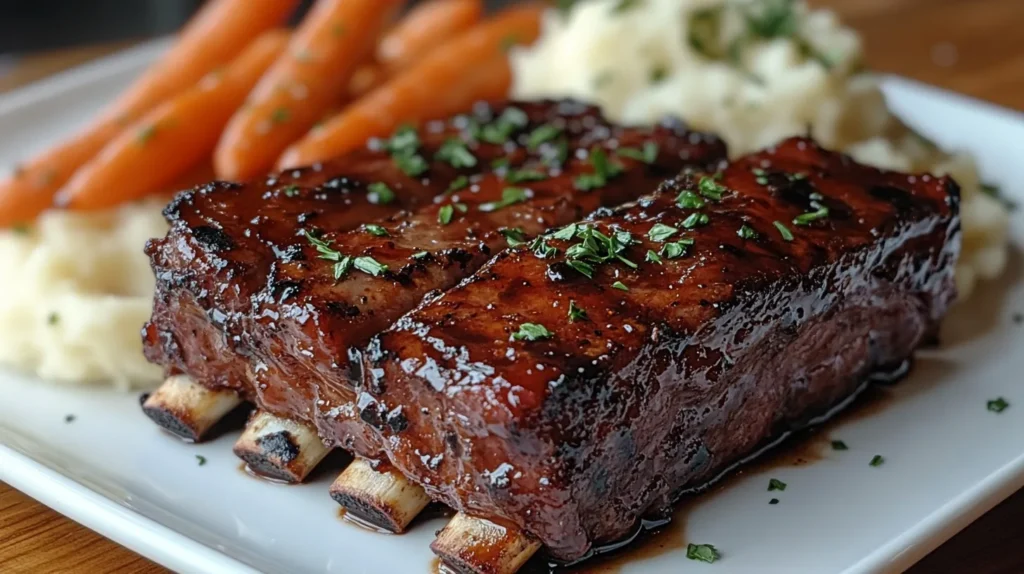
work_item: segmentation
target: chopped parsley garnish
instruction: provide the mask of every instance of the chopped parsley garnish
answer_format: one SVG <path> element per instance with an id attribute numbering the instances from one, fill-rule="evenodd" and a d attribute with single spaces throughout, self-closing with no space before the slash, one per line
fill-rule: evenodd
<path id="1" fill-rule="evenodd" d="M 693 244 L 695 240 L 687 238 L 673 242 L 665 243 L 659 251 L 659 255 L 668 259 L 675 259 L 684 256 Z"/>
<path id="2" fill-rule="evenodd" d="M 451 221 L 454 215 L 455 208 L 450 203 L 441 207 L 438 212 L 438 222 L 443 225 L 448 225 Z"/>
<path id="3" fill-rule="evenodd" d="M 566 241 L 571 240 L 575 237 L 578 227 L 576 223 L 572 223 L 567 226 L 552 234 L 552 238 Z"/>
<path id="4" fill-rule="evenodd" d="M 705 205 L 705 201 L 697 194 L 688 190 L 682 192 L 677 196 L 676 201 L 678 206 L 685 209 L 702 209 Z"/>
<path id="5" fill-rule="evenodd" d="M 661 223 L 657 223 L 648 231 L 648 236 L 651 241 L 662 243 L 666 241 L 678 232 L 678 228 L 672 227 Z"/>
<path id="6" fill-rule="evenodd" d="M 848 446 L 844 441 L 840 440 L 832 440 L 831 445 L 832 449 L 838 451 L 844 451 L 848 450 Z"/>
<path id="7" fill-rule="evenodd" d="M 772 223 L 780 233 L 784 241 L 790 242 L 793 241 L 794 237 L 790 230 L 782 223 L 776 220 Z"/>
<path id="8" fill-rule="evenodd" d="M 594 169 L 593 173 L 580 175 L 574 180 L 574 184 L 577 189 L 581 191 L 588 191 L 602 187 L 606 184 L 608 180 L 622 172 L 622 166 L 609 161 L 606 153 L 601 147 L 595 147 L 590 150 L 589 156 L 589 160 Z"/>
<path id="9" fill-rule="evenodd" d="M 535 341 L 552 338 L 553 334 L 542 325 L 533 323 L 522 323 L 517 332 L 512 334 L 512 339 L 516 340 Z"/>
<path id="10" fill-rule="evenodd" d="M 413 153 L 404 153 L 400 154 L 393 154 L 392 158 L 397 167 L 407 175 L 411 177 L 417 177 L 427 171 L 428 165 L 425 159 L 420 155 Z"/>
<path id="11" fill-rule="evenodd" d="M 498 170 L 507 169 L 511 162 L 510 158 L 506 157 L 500 157 L 502 158 L 497 158 L 491 161 L 490 165 L 494 170 Z"/>
<path id="12" fill-rule="evenodd" d="M 703 213 L 695 212 L 686 218 L 682 223 L 683 227 L 687 229 L 691 229 L 707 225 L 710 220 L 708 215 Z"/>
<path id="13" fill-rule="evenodd" d="M 505 238 L 510 247 L 515 247 L 527 243 L 526 239 L 526 235 L 521 228 L 516 227 L 514 228 L 505 228 L 498 230 Z"/>
<path id="14" fill-rule="evenodd" d="M 692 12 L 689 19 L 687 40 L 690 46 L 703 57 L 713 59 L 721 56 L 720 39 L 721 22 L 723 11 L 721 7 L 715 7 Z"/>
<path id="15" fill-rule="evenodd" d="M 884 457 L 876 454 L 871 460 L 869 464 L 873 467 L 877 467 L 882 465 L 885 461 Z"/>
<path id="16" fill-rule="evenodd" d="M 662 264 L 663 262 L 662 258 L 658 254 L 652 250 L 648 250 L 645 257 L 645 261 L 658 264 Z"/>
<path id="17" fill-rule="evenodd" d="M 622 13 L 629 10 L 633 9 L 637 7 L 641 4 L 642 0 L 619 0 L 616 4 L 612 9 L 612 13 L 615 14 Z"/>
<path id="18" fill-rule="evenodd" d="M 59 314 L 55 312 L 51 312 L 47 317 L 47 325 L 53 326 L 58 324 L 60 320 Z"/>
<path id="19" fill-rule="evenodd" d="M 199 455 L 195 455 L 196 461 L 197 459 L 198 466 L 202 466 L 206 464 L 207 460 L 205 456 Z"/>
<path id="20" fill-rule="evenodd" d="M 463 189 L 469 186 L 469 180 L 467 176 L 463 175 L 459 175 L 459 176 L 455 178 L 447 188 L 446 193 L 449 193 Z"/>
<path id="21" fill-rule="evenodd" d="M 381 237 L 387 237 L 391 235 L 388 230 L 381 226 L 376 224 L 364 224 L 364 230 L 374 236 Z"/>
<path id="22" fill-rule="evenodd" d="M 662 81 L 666 78 L 668 74 L 668 70 L 663 66 L 660 65 L 653 68 L 649 73 L 649 82 L 652 84 L 660 83 Z"/>
<path id="23" fill-rule="evenodd" d="M 508 34 L 502 38 L 500 46 L 503 52 L 507 52 L 513 47 L 521 43 L 520 39 L 517 35 L 513 34 Z"/>
<path id="24" fill-rule="evenodd" d="M 785 491 L 787 486 L 786 483 L 774 478 L 770 478 L 768 486 L 768 491 Z"/>
<path id="25" fill-rule="evenodd" d="M 389 267 L 376 261 L 373 257 L 367 256 L 361 256 L 359 257 L 355 257 L 353 263 L 355 268 L 365 273 L 375 276 L 379 276 L 388 271 Z"/>
<path id="26" fill-rule="evenodd" d="M 564 240 L 579 239 L 580 241 L 567 248 L 566 253 L 567 264 L 586 277 L 592 278 L 596 266 L 611 262 L 618 261 L 635 270 L 639 265 L 625 257 L 624 253 L 628 246 L 636 242 L 629 232 L 620 230 L 614 232 L 609 236 L 590 226 L 573 224 L 555 233 L 550 237 Z"/>
<path id="27" fill-rule="evenodd" d="M 569 155 L 568 142 L 565 138 L 561 138 L 552 144 L 544 146 L 541 152 L 544 164 L 554 167 L 562 166 L 566 161 Z"/>
<path id="28" fill-rule="evenodd" d="M 755 12 L 750 10 L 745 16 L 748 29 L 752 34 L 765 39 L 784 38 L 792 37 L 797 33 L 799 25 L 797 15 L 794 9 L 792 0 L 773 0 L 761 3 L 761 9 Z"/>
<path id="29" fill-rule="evenodd" d="M 714 201 L 721 201 L 723 193 L 728 190 L 713 178 L 704 176 L 700 179 L 698 185 L 698 189 L 701 195 Z"/>
<path id="30" fill-rule="evenodd" d="M 1008 409 L 1009 404 L 1003 397 L 999 397 L 992 400 L 987 401 L 987 409 L 992 412 L 999 413 L 1003 412 L 1007 407 Z"/>
<path id="31" fill-rule="evenodd" d="M 544 237 L 537 237 L 527 246 L 538 258 L 545 259 L 552 258 L 558 254 L 558 249 L 546 243 Z"/>
<path id="32" fill-rule="evenodd" d="M 436 159 L 447 162 L 455 168 L 473 168 L 477 163 L 477 159 L 469 150 L 465 143 L 461 139 L 455 138 L 450 138 L 445 141 L 435 156 Z"/>
<path id="33" fill-rule="evenodd" d="M 291 115 L 289 110 L 283 107 L 279 107 L 274 109 L 272 113 L 270 118 L 273 123 L 278 124 L 286 122 L 290 119 Z"/>
<path id="34" fill-rule="evenodd" d="M 336 281 L 348 273 L 353 268 L 353 262 L 352 258 L 348 256 L 345 256 L 337 262 L 336 262 L 333 268 L 333 276 Z"/>
<path id="35" fill-rule="evenodd" d="M 656 142 L 645 142 L 642 149 L 631 147 L 618 148 L 614 153 L 618 156 L 628 158 L 643 162 L 647 164 L 651 164 L 655 162 L 658 155 L 659 147 Z"/>
<path id="36" fill-rule="evenodd" d="M 587 319 L 587 315 L 586 311 L 576 305 L 574 301 L 570 300 L 570 303 L 568 313 L 568 317 L 570 322 L 575 322 L 585 320 Z"/>
<path id="37" fill-rule="evenodd" d="M 615 281 L 612 285 L 613 288 L 624 291 L 629 291 L 629 289 L 625 284 L 620 281 Z"/>
<path id="38" fill-rule="evenodd" d="M 17 223 L 11 227 L 11 231 L 15 234 L 20 235 L 27 235 L 31 232 L 31 227 L 26 223 Z"/>
<path id="39" fill-rule="evenodd" d="M 753 240 L 758 238 L 758 234 L 753 228 L 748 225 L 744 224 L 737 231 L 737 235 L 741 238 L 747 240 Z"/>
<path id="40" fill-rule="evenodd" d="M 396 131 L 390 139 L 385 142 L 385 146 L 391 155 L 394 162 L 405 174 L 411 177 L 419 176 L 429 168 L 425 159 L 417 153 L 420 145 L 419 137 L 415 129 L 409 126 L 404 126 Z"/>
<path id="41" fill-rule="evenodd" d="M 518 170 L 509 170 L 504 177 L 505 181 L 512 183 L 518 183 L 547 180 L 549 175 L 539 170 L 531 169 L 520 169 Z"/>
<path id="42" fill-rule="evenodd" d="M 69 424 L 75 421 L 77 417 L 73 414 L 66 414 L 64 418 L 64 423 Z"/>
<path id="43" fill-rule="evenodd" d="M 595 76 L 592 82 L 592 87 L 595 89 L 600 89 L 607 86 L 613 82 L 614 78 L 614 74 L 610 71 L 605 71 Z"/>
<path id="44" fill-rule="evenodd" d="M 769 504 L 772 505 L 776 505 L 780 502 L 778 498 L 773 498 L 769 500 Z"/>
<path id="45" fill-rule="evenodd" d="M 541 145 L 546 142 L 553 140 L 559 136 L 562 130 L 554 125 L 546 123 L 539 126 L 530 133 L 527 139 L 527 146 L 529 150 L 534 151 Z"/>
<path id="46" fill-rule="evenodd" d="M 491 212 L 526 201 L 529 197 L 526 189 L 518 187 L 505 187 L 502 192 L 502 200 L 494 202 L 488 202 L 480 205 L 479 210 L 486 212 Z"/>
<path id="47" fill-rule="evenodd" d="M 288 186 L 283 189 L 283 192 L 286 197 L 294 197 L 298 196 L 300 191 L 298 186 L 293 184 Z"/>
<path id="48" fill-rule="evenodd" d="M 155 136 L 156 132 L 156 126 L 150 125 L 140 129 L 137 134 L 137 140 L 139 144 L 145 144 L 149 141 Z"/>
<path id="49" fill-rule="evenodd" d="M 425 258 L 429 256 L 431 254 L 427 251 L 421 251 L 411 255 L 412 258 L 417 260 Z"/>
<path id="50" fill-rule="evenodd" d="M 368 185 L 367 199 L 371 204 L 380 205 L 386 205 L 392 203 L 395 198 L 395 193 L 385 183 L 379 182 L 375 182 Z"/>
<path id="51" fill-rule="evenodd" d="M 829 211 L 827 207 L 820 204 L 815 211 L 802 214 L 793 219 L 793 224 L 800 226 L 807 226 L 818 220 L 823 219 L 828 217 Z"/>
<path id="52" fill-rule="evenodd" d="M 492 122 L 484 126 L 481 131 L 480 138 L 487 142 L 495 144 L 503 144 L 508 141 L 512 134 L 528 125 L 529 122 L 527 114 L 518 108 L 510 106 L 504 110 L 500 116 Z"/>
<path id="53" fill-rule="evenodd" d="M 708 563 L 712 563 L 720 558 L 720 554 L 714 546 L 709 544 L 696 544 L 690 543 L 687 547 L 686 555 L 688 559 L 700 561 Z"/>

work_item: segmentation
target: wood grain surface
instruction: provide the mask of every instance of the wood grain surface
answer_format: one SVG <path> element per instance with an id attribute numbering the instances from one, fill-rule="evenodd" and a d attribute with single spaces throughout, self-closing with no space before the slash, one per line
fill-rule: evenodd
<path id="1" fill-rule="evenodd" d="M 1024 0 L 810 0 L 812 4 L 832 7 L 863 35 L 869 65 L 875 69 L 914 78 L 1018 110 L 1024 110 Z M 41 505 L 0 482 L 0 572 L 7 574 L 73 573 L 158 573 L 166 570 Z M 1024 490 L 1005 501 L 917 564 L 911 574 L 1020 574 L 1024 569 Z M 0 81 L 0 92 L 118 49 L 123 45 L 103 45 L 28 57 Z"/>

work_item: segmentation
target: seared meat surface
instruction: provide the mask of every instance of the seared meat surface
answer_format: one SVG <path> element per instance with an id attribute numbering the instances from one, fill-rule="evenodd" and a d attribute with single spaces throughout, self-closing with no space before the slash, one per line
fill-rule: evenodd
<path id="1" fill-rule="evenodd" d="M 388 460 L 438 500 L 467 513 L 510 521 L 540 539 L 554 559 L 569 561 L 584 557 L 593 546 L 626 537 L 642 516 L 667 509 L 682 492 L 702 486 L 760 445 L 848 398 L 871 373 L 902 363 L 935 329 L 954 297 L 953 270 L 959 250 L 958 187 L 950 179 L 882 172 L 824 150 L 800 137 L 732 163 L 717 176 L 682 175 L 652 195 L 502 253 L 460 285 L 430 299 L 370 342 L 355 412 L 322 411 L 320 425 L 362 457 Z"/>
<path id="2" fill-rule="evenodd" d="M 654 190 L 660 182 L 687 168 L 706 169 L 726 157 L 722 142 L 671 123 L 652 128 L 626 128 L 610 125 L 591 107 L 570 103 L 543 102 L 478 108 L 472 114 L 426 125 L 422 132 L 403 131 L 372 151 L 338 161 L 351 170 L 339 189 L 305 189 L 258 198 L 227 185 L 205 193 L 201 190 L 182 195 L 166 210 L 173 227 L 167 238 L 149 246 L 158 283 L 154 315 L 144 334 L 148 356 L 173 372 L 184 372 L 200 385 L 236 388 L 263 408 L 284 417 L 312 421 L 314 404 L 326 412 L 351 408 L 353 382 L 360 377 L 360 351 L 367 341 L 420 302 L 426 293 L 449 288 L 484 264 L 496 251 L 582 217 L 600 207 L 619 204 Z M 367 209 L 366 188 L 383 181 L 409 209 L 381 219 L 381 212 Z M 347 205 L 329 199 L 342 194 L 353 197 Z M 304 215 L 313 207 L 320 208 L 314 217 Z M 418 171 L 414 179 L 402 171 Z"/>

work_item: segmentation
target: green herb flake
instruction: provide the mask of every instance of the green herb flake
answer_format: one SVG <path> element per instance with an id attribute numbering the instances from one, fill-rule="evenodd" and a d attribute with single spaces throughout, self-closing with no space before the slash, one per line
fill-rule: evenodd
<path id="1" fill-rule="evenodd" d="M 578 227 L 576 223 L 572 223 L 567 226 L 554 233 L 551 237 L 555 239 L 563 240 L 567 241 L 572 240 L 575 236 L 577 232 Z"/>
<path id="2" fill-rule="evenodd" d="M 455 208 L 450 203 L 441 207 L 438 212 L 438 222 L 442 225 L 448 225 L 451 221 L 454 215 Z"/>
<path id="3" fill-rule="evenodd" d="M 295 197 L 299 195 L 300 191 L 299 187 L 296 185 L 290 185 L 282 189 L 282 193 L 287 197 L 292 198 L 290 197 Z"/>
<path id="4" fill-rule="evenodd" d="M 197 461 L 198 466 L 204 466 L 207 462 L 207 458 L 201 455 L 195 455 L 195 457 Z"/>
<path id="5" fill-rule="evenodd" d="M 613 7 L 611 11 L 614 14 L 620 14 L 627 11 L 634 9 L 640 6 L 643 0 L 619 0 Z"/>
<path id="6" fill-rule="evenodd" d="M 873 467 L 878 467 L 885 463 L 885 459 L 883 456 L 875 454 L 871 460 L 869 464 Z"/>
<path id="7" fill-rule="evenodd" d="M 364 230 L 374 236 L 381 237 L 389 237 L 390 235 L 387 229 L 379 225 L 375 224 L 365 224 L 363 227 Z"/>
<path id="8" fill-rule="evenodd" d="M 51 326 L 57 325 L 60 320 L 59 314 L 55 312 L 50 312 L 47 317 L 47 324 Z"/>
<path id="9" fill-rule="evenodd" d="M 64 418 L 64 423 L 69 424 L 75 421 L 77 417 L 73 414 L 66 414 Z"/>
<path id="10" fill-rule="evenodd" d="M 587 314 L 585 310 L 581 308 L 576 305 L 575 301 L 570 300 L 570 303 L 568 313 L 568 317 L 570 322 L 575 322 L 582 321 L 587 319 Z"/>
<path id="11" fill-rule="evenodd" d="M 594 268 L 591 264 L 577 259 L 567 261 L 568 265 L 581 274 L 588 278 L 593 278 Z"/>
<path id="12" fill-rule="evenodd" d="M 819 205 L 815 211 L 802 214 L 794 218 L 792 222 L 795 225 L 802 226 L 806 226 L 810 225 L 814 222 L 829 217 L 829 211 L 827 207 Z"/>
<path id="13" fill-rule="evenodd" d="M 519 341 L 536 341 L 548 339 L 553 337 L 553 333 L 548 330 L 542 324 L 528 323 L 522 323 L 517 332 L 512 334 L 512 339 Z"/>
<path id="14" fill-rule="evenodd" d="M 376 277 L 381 275 L 387 272 L 389 268 L 388 266 L 380 263 L 372 257 L 368 256 L 354 257 L 353 263 L 354 267 L 358 270 Z"/>
<path id="15" fill-rule="evenodd" d="M 17 223 L 12 226 L 11 230 L 14 234 L 23 236 L 27 235 L 31 232 L 31 228 L 29 224 L 25 223 Z"/>
<path id="16" fill-rule="evenodd" d="M 648 250 L 645 257 L 645 261 L 652 263 L 659 264 L 663 264 L 662 258 L 656 252 L 652 250 Z"/>
<path id="17" fill-rule="evenodd" d="M 776 505 L 780 502 L 778 498 L 773 498 L 769 500 L 769 504 L 772 505 Z"/>
<path id="18" fill-rule="evenodd" d="M 514 34 L 509 34 L 504 37 L 501 40 L 500 46 L 503 52 L 508 52 L 512 48 L 518 44 L 522 43 L 520 38 Z"/>
<path id="19" fill-rule="evenodd" d="M 708 215 L 703 213 L 695 212 L 686 218 L 682 223 L 683 227 L 687 229 L 691 229 L 707 225 L 710 220 Z"/>
<path id="20" fill-rule="evenodd" d="M 615 281 L 612 285 L 613 288 L 624 291 L 629 291 L 629 288 L 625 284 L 620 281 Z"/>
<path id="21" fill-rule="evenodd" d="M 696 544 L 690 543 L 687 547 L 686 555 L 688 559 L 709 563 L 713 563 L 720 558 L 720 554 L 714 546 L 709 544 Z"/>
<path id="22" fill-rule="evenodd" d="M 467 176 L 464 175 L 460 175 L 454 179 L 447 188 L 446 193 L 450 193 L 464 189 L 469 186 L 469 180 Z"/>
<path id="23" fill-rule="evenodd" d="M 688 251 L 689 247 L 693 245 L 694 241 L 691 239 L 684 239 L 674 242 L 665 243 L 659 251 L 659 255 L 668 259 L 675 259 L 684 256 Z"/>
<path id="24" fill-rule="evenodd" d="M 618 148 L 615 152 L 617 156 L 641 161 L 647 164 L 652 164 L 656 161 L 659 151 L 659 147 L 657 143 L 648 141 L 644 143 L 642 149 L 631 147 Z"/>
<path id="25" fill-rule="evenodd" d="M 701 195 L 713 201 L 721 201 L 724 192 L 728 190 L 716 181 L 715 178 L 705 176 L 700 179 L 698 185 L 698 189 Z"/>
<path id="26" fill-rule="evenodd" d="M 503 228 L 498 231 L 505 237 L 506 241 L 510 247 L 514 247 L 526 244 L 527 236 L 521 228 L 516 227 L 514 228 Z"/>
<path id="27" fill-rule="evenodd" d="M 774 478 L 770 478 L 767 491 L 785 491 L 787 486 L 786 483 Z"/>
<path id="28" fill-rule="evenodd" d="M 758 234 L 753 228 L 746 224 L 743 224 L 737 231 L 737 235 L 741 238 L 747 240 L 753 240 L 758 238 Z"/>
<path id="29" fill-rule="evenodd" d="M 614 78 L 614 74 L 610 71 L 604 71 L 595 76 L 592 81 L 592 85 L 593 89 L 601 89 L 609 85 L 613 82 Z"/>
<path id="30" fill-rule="evenodd" d="M 282 107 L 278 107 L 272 111 L 270 118 L 271 122 L 275 124 L 278 124 L 286 122 L 290 119 L 291 115 L 290 111 L 286 108 Z"/>
<path id="31" fill-rule="evenodd" d="M 371 204 L 380 205 L 387 205 L 393 202 L 396 196 L 389 186 L 382 182 L 375 182 L 367 185 L 367 199 Z"/>
<path id="32" fill-rule="evenodd" d="M 477 159 L 469 150 L 465 143 L 461 139 L 455 138 L 450 138 L 445 141 L 435 156 L 435 159 L 448 162 L 453 167 L 457 169 L 464 168 L 471 168 L 477 165 Z"/>
<path id="33" fill-rule="evenodd" d="M 648 76 L 650 84 L 656 84 L 662 82 L 668 76 L 668 71 L 666 67 L 659 65 L 651 69 Z"/>
<path id="34" fill-rule="evenodd" d="M 528 116 L 521 109 L 511 106 L 506 108 L 498 118 L 481 129 L 480 138 L 487 142 L 500 145 L 506 143 L 515 132 L 527 126 L 529 122 Z"/>
<path id="35" fill-rule="evenodd" d="M 156 133 L 156 125 L 150 125 L 142 128 L 138 130 L 136 138 L 139 144 L 143 145 L 147 143 L 152 140 Z"/>
<path id="36" fill-rule="evenodd" d="M 392 155 L 393 161 L 398 168 L 410 177 L 418 177 L 427 171 L 429 167 L 425 159 L 421 156 L 414 153 L 398 153 Z"/>
<path id="37" fill-rule="evenodd" d="M 745 16 L 748 32 L 763 39 L 788 38 L 792 37 L 797 33 L 799 26 L 798 17 L 794 9 L 793 0 L 772 0 L 757 4 L 760 9 L 748 11 Z"/>
<path id="38" fill-rule="evenodd" d="M 1009 402 L 1003 397 L 999 397 L 992 400 L 987 401 L 987 410 L 992 411 L 990 412 L 1000 413 L 1010 406 Z"/>
<path id="39" fill-rule="evenodd" d="M 705 201 L 700 196 L 693 192 L 688 190 L 680 193 L 676 198 L 676 202 L 679 207 L 686 209 L 702 209 L 705 205 Z"/>
<path id="40" fill-rule="evenodd" d="M 509 170 L 504 177 L 505 181 L 512 183 L 519 183 L 539 181 L 548 179 L 548 175 L 542 171 L 531 169 L 521 169 L 519 170 Z"/>
<path id="41" fill-rule="evenodd" d="M 421 251 L 411 255 L 412 259 L 418 260 L 423 259 L 430 256 L 430 253 L 427 251 Z"/>
<path id="42" fill-rule="evenodd" d="M 333 276 L 336 281 L 346 275 L 353 267 L 353 261 L 350 256 L 346 256 L 334 264 L 333 269 Z"/>
<path id="43" fill-rule="evenodd" d="M 343 256 L 342 253 L 332 248 L 328 242 L 323 240 L 319 237 L 307 230 L 303 230 L 303 233 L 311 245 L 315 247 L 319 254 L 319 258 L 336 262 L 341 261 Z"/>
<path id="44" fill-rule="evenodd" d="M 652 241 L 659 243 L 663 243 L 678 232 L 678 228 L 672 227 L 661 223 L 657 223 L 648 231 L 648 238 Z"/>
<path id="45" fill-rule="evenodd" d="M 848 450 L 848 446 L 844 441 L 840 440 L 832 440 L 831 445 L 832 449 L 838 451 L 844 451 Z"/>
<path id="46" fill-rule="evenodd" d="M 486 212 L 492 212 L 526 201 L 529 197 L 527 190 L 519 187 L 505 187 L 502 192 L 502 200 L 494 202 L 488 202 L 480 205 L 479 210 Z"/>
<path id="47" fill-rule="evenodd" d="M 793 241 L 794 237 L 791 231 L 781 222 L 776 220 L 773 224 L 779 232 L 784 241 L 789 242 Z"/>
<path id="48" fill-rule="evenodd" d="M 601 148 L 596 146 L 589 151 L 589 161 L 594 169 L 593 173 L 579 175 L 574 181 L 575 188 L 581 191 L 588 191 L 602 187 L 607 184 L 608 180 L 618 175 L 622 172 L 622 166 L 609 161 L 606 152 Z"/>
<path id="49" fill-rule="evenodd" d="M 544 143 L 554 140 L 562 133 L 561 129 L 552 124 L 547 123 L 539 126 L 530 133 L 527 139 L 527 146 L 529 150 L 533 151 L 540 147 Z"/>

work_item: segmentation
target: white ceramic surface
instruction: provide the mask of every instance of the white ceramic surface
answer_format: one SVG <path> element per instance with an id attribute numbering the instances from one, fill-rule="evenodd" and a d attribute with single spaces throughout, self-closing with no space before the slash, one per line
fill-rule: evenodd
<path id="1" fill-rule="evenodd" d="M 700 499 L 678 514 L 686 528 L 672 528 L 659 540 L 668 550 L 635 553 L 620 571 L 656 573 L 701 572 L 767 572 L 808 573 L 897 571 L 909 565 L 1024 484 L 1024 328 L 1010 319 L 1024 309 L 1020 246 L 1024 244 L 1024 217 L 1018 210 L 1013 219 L 1015 252 L 1006 278 L 985 286 L 947 322 L 946 347 L 921 354 L 912 376 L 895 389 L 896 398 L 868 416 L 853 417 L 828 431 L 851 446 L 847 452 L 826 452 L 816 463 L 749 472 L 717 493 Z M 374 534 L 342 522 L 326 491 L 332 476 L 326 472 L 302 487 L 273 485 L 245 476 L 230 451 L 233 433 L 203 445 L 186 445 L 162 433 L 141 414 L 136 397 L 103 390 L 55 388 L 14 373 L 0 371 L 0 478 L 82 523 L 180 572 L 201 572 L 429 572 L 433 562 L 428 545 L 441 520 L 420 523 L 403 537 Z M 903 80 L 890 78 L 885 85 L 893 106 L 911 123 L 942 144 L 971 150 L 980 158 L 984 174 L 1024 204 L 1024 122 L 1019 114 Z M 109 99 L 163 47 L 154 43 L 0 98 L 0 164 L 7 164 L 73 128 Z M 685 559 L 685 541 L 716 544 L 724 556 L 712 566 Z M 987 399 L 1004 395 L 1013 405 L 999 416 L 986 410 Z M 789 483 L 785 492 L 766 492 L 769 475 Z M 885 455 L 885 465 L 875 468 L 867 464 L 875 453 Z M 209 461 L 200 467 L 197 454 Z"/>

